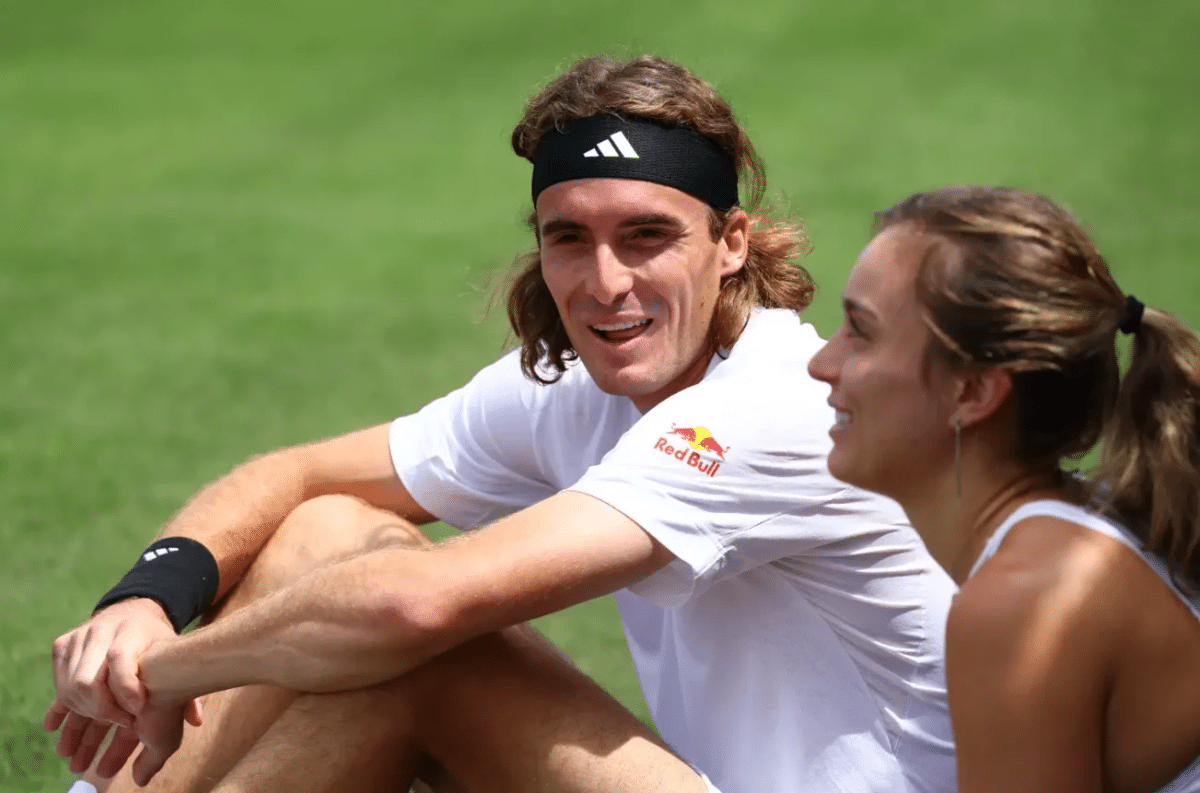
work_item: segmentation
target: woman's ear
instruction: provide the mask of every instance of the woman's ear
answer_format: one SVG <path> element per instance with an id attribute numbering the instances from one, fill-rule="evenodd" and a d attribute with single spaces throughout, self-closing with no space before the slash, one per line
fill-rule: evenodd
<path id="1" fill-rule="evenodd" d="M 1008 372 L 998 367 L 989 367 L 959 375 L 957 393 L 955 399 L 955 410 L 952 420 L 960 420 L 963 427 L 968 427 L 984 420 L 996 413 L 1012 391 L 1012 379 Z"/>

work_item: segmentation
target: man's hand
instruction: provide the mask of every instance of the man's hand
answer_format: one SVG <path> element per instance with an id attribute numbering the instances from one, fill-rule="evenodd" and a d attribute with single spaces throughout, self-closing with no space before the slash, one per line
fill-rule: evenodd
<path id="1" fill-rule="evenodd" d="M 145 786 L 179 747 L 182 739 L 184 720 L 198 727 L 202 722 L 202 706 L 199 698 L 180 705 L 147 708 L 135 717 L 132 726 L 115 726 L 116 732 L 96 767 L 96 773 L 103 778 L 110 778 L 120 771 L 140 743 L 143 747 L 132 768 L 133 780 L 140 786 Z M 83 716 L 70 710 L 56 698 L 44 718 L 44 728 L 50 731 L 63 727 L 56 751 L 62 757 L 70 759 L 69 769 L 74 773 L 81 773 L 90 767 L 112 724 Z"/>
<path id="2" fill-rule="evenodd" d="M 146 702 L 146 691 L 138 675 L 138 659 L 153 642 L 176 637 L 173 627 L 159 604 L 153 600 L 136 598 L 114 604 L 73 630 L 59 637 L 53 644 L 52 657 L 57 703 L 80 716 L 101 722 L 132 726 L 133 717 Z"/>
<path id="3" fill-rule="evenodd" d="M 70 769 L 77 774 L 89 767 L 114 723 L 118 728 L 97 767 L 97 774 L 107 778 L 117 773 L 140 743 L 144 746 L 133 767 L 135 782 L 145 785 L 181 743 L 184 719 L 197 726 L 201 723 L 200 700 L 147 707 L 147 692 L 139 676 L 139 658 L 154 642 L 176 640 L 174 629 L 160 606 L 150 599 L 130 599 L 106 608 L 84 624 L 58 638 L 53 644 L 52 655 L 57 696 L 47 711 L 43 725 L 48 732 L 62 728 L 57 748 L 58 755 L 70 759 Z"/>

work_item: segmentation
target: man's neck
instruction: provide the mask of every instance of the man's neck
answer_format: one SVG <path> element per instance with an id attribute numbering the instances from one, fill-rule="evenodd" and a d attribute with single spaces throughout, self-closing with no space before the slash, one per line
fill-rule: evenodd
<path id="1" fill-rule="evenodd" d="M 663 401 L 685 389 L 700 382 L 706 375 L 714 354 L 711 350 L 703 353 L 677 377 L 665 386 L 657 391 L 650 394 L 630 396 L 631 400 L 639 411 L 643 415 Z"/>

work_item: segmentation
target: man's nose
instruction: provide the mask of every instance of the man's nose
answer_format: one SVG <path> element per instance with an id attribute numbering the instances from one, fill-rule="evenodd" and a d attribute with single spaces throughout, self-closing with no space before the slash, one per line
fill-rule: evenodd
<path id="1" fill-rule="evenodd" d="M 591 269 L 588 278 L 588 292 L 594 299 L 605 305 L 612 305 L 633 288 L 633 273 L 631 268 L 620 260 L 615 251 L 608 244 L 600 244 L 596 246 Z"/>

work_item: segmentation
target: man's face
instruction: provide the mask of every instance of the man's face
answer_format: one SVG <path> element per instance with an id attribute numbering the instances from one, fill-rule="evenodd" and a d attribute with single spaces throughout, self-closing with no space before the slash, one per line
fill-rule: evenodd
<path id="1" fill-rule="evenodd" d="M 600 178 L 565 181 L 548 187 L 538 197 L 536 207 L 543 276 L 575 350 L 599 387 L 609 393 L 630 397 L 641 412 L 702 379 L 710 357 L 707 336 L 722 278 L 741 269 L 746 257 L 747 219 L 739 209 L 719 241 L 712 241 L 707 204 L 674 188 L 640 180 Z"/>

